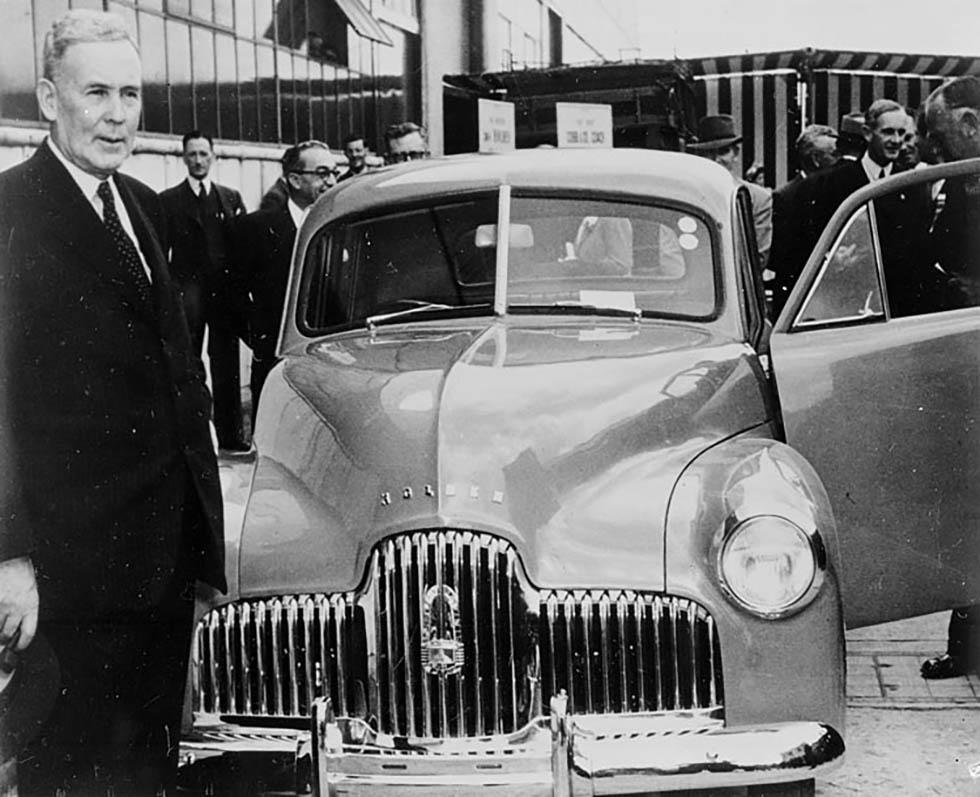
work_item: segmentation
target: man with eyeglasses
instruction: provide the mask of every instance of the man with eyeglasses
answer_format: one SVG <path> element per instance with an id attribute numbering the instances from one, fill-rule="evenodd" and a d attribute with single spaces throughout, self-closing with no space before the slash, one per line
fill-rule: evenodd
<path id="1" fill-rule="evenodd" d="M 289 148 L 282 157 L 283 175 L 281 179 L 287 199 L 277 207 L 266 208 L 242 217 L 236 228 L 239 257 L 249 295 L 249 341 L 253 354 L 251 369 L 252 423 L 254 430 L 260 392 L 266 378 L 277 362 L 276 347 L 287 287 L 295 236 L 310 207 L 321 194 L 336 184 L 339 171 L 334 158 L 326 144 L 319 141 L 307 141 Z"/>
<path id="2" fill-rule="evenodd" d="M 404 122 L 389 126 L 384 133 L 387 147 L 386 163 L 393 164 L 428 157 L 429 153 L 424 131 L 419 125 L 412 122 Z"/>

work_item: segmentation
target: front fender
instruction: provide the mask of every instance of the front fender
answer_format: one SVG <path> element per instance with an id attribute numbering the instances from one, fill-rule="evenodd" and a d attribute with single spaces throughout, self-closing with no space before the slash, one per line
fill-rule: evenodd
<path id="1" fill-rule="evenodd" d="M 840 560 L 836 525 L 825 489 L 811 466 L 791 447 L 765 436 L 767 429 L 759 428 L 709 448 L 694 460 L 677 481 L 669 503 L 665 540 L 666 584 L 668 593 L 693 597 L 704 604 L 716 621 L 722 652 L 727 724 L 732 725 L 802 720 L 822 721 L 840 730 L 843 726 L 845 671 L 843 617 L 835 563 Z M 827 555 L 825 578 L 813 602 L 791 616 L 766 620 L 736 605 L 724 594 L 716 567 L 720 532 L 736 506 L 740 514 L 777 514 L 810 520 L 821 536 Z"/>

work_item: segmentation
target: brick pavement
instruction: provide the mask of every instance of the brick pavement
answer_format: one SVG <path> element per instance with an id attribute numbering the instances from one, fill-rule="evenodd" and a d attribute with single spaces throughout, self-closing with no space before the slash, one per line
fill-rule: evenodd
<path id="1" fill-rule="evenodd" d="M 853 707 L 912 709 L 958 708 L 967 709 L 980 709 L 980 676 L 974 674 L 964 677 L 929 682 L 921 677 L 919 668 L 922 661 L 945 650 L 948 612 L 940 613 L 853 630 L 847 631 L 847 705 Z"/>

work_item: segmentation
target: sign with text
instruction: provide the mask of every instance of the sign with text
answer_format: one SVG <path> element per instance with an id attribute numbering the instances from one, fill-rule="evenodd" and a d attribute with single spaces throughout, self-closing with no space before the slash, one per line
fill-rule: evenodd
<path id="1" fill-rule="evenodd" d="M 495 152 L 510 151 L 515 149 L 515 116 L 514 105 L 509 102 L 479 98 L 478 106 L 479 152 Z"/>
<path id="2" fill-rule="evenodd" d="M 611 148 L 613 144 L 612 123 L 612 110 L 610 104 L 566 103 L 559 102 L 555 104 L 558 146 L 562 148 Z"/>

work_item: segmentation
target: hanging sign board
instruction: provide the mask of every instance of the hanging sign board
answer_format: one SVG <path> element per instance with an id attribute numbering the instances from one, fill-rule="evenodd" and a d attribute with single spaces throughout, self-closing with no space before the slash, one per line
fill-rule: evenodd
<path id="1" fill-rule="evenodd" d="M 478 106 L 479 152 L 498 152 L 515 150 L 515 113 L 513 103 L 479 98 Z"/>
<path id="2" fill-rule="evenodd" d="M 556 102 L 555 107 L 556 111 L 557 143 L 559 148 L 611 148 L 613 143 L 612 126 L 612 110 L 610 104 L 568 103 Z"/>

